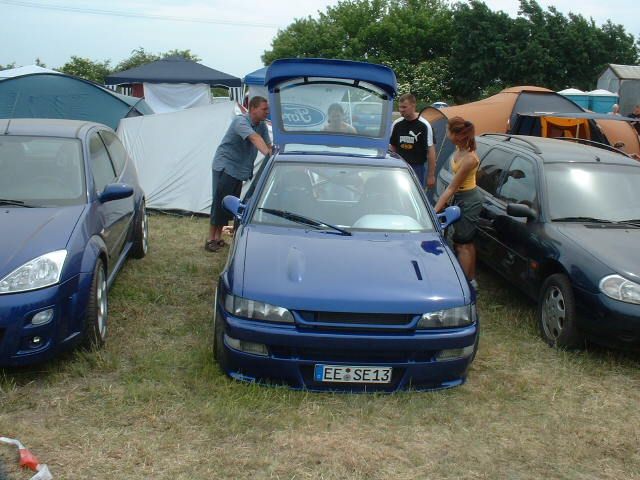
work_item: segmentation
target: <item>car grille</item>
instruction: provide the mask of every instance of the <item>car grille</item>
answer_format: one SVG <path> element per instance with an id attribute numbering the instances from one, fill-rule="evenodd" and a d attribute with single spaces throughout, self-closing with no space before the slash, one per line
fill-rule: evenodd
<path id="1" fill-rule="evenodd" d="M 299 311 L 300 316 L 307 322 L 314 323 L 353 325 L 408 326 L 413 320 L 416 315 L 406 314 L 391 314 L 369 313 L 330 312 L 321 312 Z"/>
<path id="2" fill-rule="evenodd" d="M 361 351 L 355 350 L 351 350 L 347 351 L 321 348 L 311 348 L 280 346 L 269 346 L 271 353 L 275 358 L 292 359 L 320 362 L 352 362 L 356 364 L 381 363 L 396 363 L 425 362 L 434 361 L 437 351 L 390 351 L 376 350 L 378 351 L 366 350 Z"/>

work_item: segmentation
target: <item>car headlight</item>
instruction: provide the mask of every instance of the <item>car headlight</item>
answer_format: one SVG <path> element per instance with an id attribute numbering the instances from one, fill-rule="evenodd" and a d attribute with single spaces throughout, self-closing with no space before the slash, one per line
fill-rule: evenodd
<path id="1" fill-rule="evenodd" d="M 475 304 L 441 310 L 423 314 L 416 328 L 430 329 L 441 328 L 448 328 L 461 327 L 469 325 L 476 321 L 476 308 Z"/>
<path id="2" fill-rule="evenodd" d="M 38 257 L 24 264 L 0 280 L 0 294 L 23 292 L 37 289 L 53 285 L 59 282 L 63 267 L 67 254 L 67 250 L 58 250 Z"/>
<path id="3" fill-rule="evenodd" d="M 640 285 L 615 274 L 604 277 L 599 284 L 600 291 L 609 297 L 618 300 L 628 303 L 640 304 Z"/>
<path id="4" fill-rule="evenodd" d="M 224 302 L 225 310 L 235 316 L 259 320 L 264 320 L 285 323 L 294 323 L 294 318 L 291 312 L 287 309 L 262 302 L 252 300 L 227 294 Z"/>

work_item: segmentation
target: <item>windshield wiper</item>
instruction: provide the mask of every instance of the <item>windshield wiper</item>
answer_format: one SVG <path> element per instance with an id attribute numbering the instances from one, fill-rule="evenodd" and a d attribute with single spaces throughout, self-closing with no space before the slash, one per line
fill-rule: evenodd
<path id="1" fill-rule="evenodd" d="M 625 220 L 620 220 L 615 222 L 616 224 L 627 225 L 635 227 L 640 227 L 640 219 L 629 219 Z"/>
<path id="2" fill-rule="evenodd" d="M 347 230 L 341 228 L 325 222 L 317 220 L 294 213 L 288 211 L 268 208 L 258 208 L 261 210 L 269 214 L 284 218 L 293 222 L 308 225 L 320 229 L 323 227 L 327 227 L 338 232 L 342 235 L 349 236 L 353 234 Z"/>
<path id="3" fill-rule="evenodd" d="M 609 220 L 590 217 L 577 216 L 575 217 L 569 217 L 555 218 L 551 220 L 554 222 L 574 222 L 595 223 L 599 223 L 608 224 L 615 223 Z"/>
<path id="4" fill-rule="evenodd" d="M 34 206 L 28 204 L 23 201 L 10 199 L 1 199 L 0 197 L 0 205 L 4 205 L 17 206 L 28 208 L 34 208 Z"/>

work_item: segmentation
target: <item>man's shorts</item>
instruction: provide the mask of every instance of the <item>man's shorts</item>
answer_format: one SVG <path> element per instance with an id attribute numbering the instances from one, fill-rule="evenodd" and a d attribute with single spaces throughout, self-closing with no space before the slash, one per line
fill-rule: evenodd
<path id="1" fill-rule="evenodd" d="M 220 171 L 212 170 L 212 199 L 210 221 L 211 225 L 222 226 L 227 225 L 229 221 L 233 219 L 233 215 L 226 210 L 222 205 L 222 201 L 226 195 L 240 196 L 243 182 L 225 173 L 224 170 Z"/>

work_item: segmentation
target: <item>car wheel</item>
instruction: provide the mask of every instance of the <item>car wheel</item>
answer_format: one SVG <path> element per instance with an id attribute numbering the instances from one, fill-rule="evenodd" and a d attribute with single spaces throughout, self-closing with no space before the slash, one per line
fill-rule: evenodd
<path id="1" fill-rule="evenodd" d="M 214 358 L 223 372 L 226 373 L 228 369 L 227 365 L 228 363 L 224 346 L 224 330 L 223 321 L 218 318 L 218 291 L 216 290 L 214 302 L 214 308 L 213 317 L 214 329 L 213 352 Z"/>
<path id="2" fill-rule="evenodd" d="M 104 265 L 102 260 L 98 259 L 95 265 L 84 324 L 83 347 L 91 349 L 99 348 L 103 346 L 106 338 L 108 317 L 108 292 Z"/>
<path id="3" fill-rule="evenodd" d="M 133 234 L 133 244 L 131 254 L 134 258 L 143 258 L 146 256 L 148 249 L 148 216 L 147 214 L 144 199 L 141 203 L 140 209 L 136 215 Z"/>
<path id="4" fill-rule="evenodd" d="M 567 349 L 579 348 L 584 345 L 584 338 L 577 329 L 575 300 L 571 284 L 567 276 L 563 274 L 555 274 L 548 277 L 543 284 L 540 295 L 538 306 L 538 319 L 540 331 L 543 338 L 550 346 Z"/>

